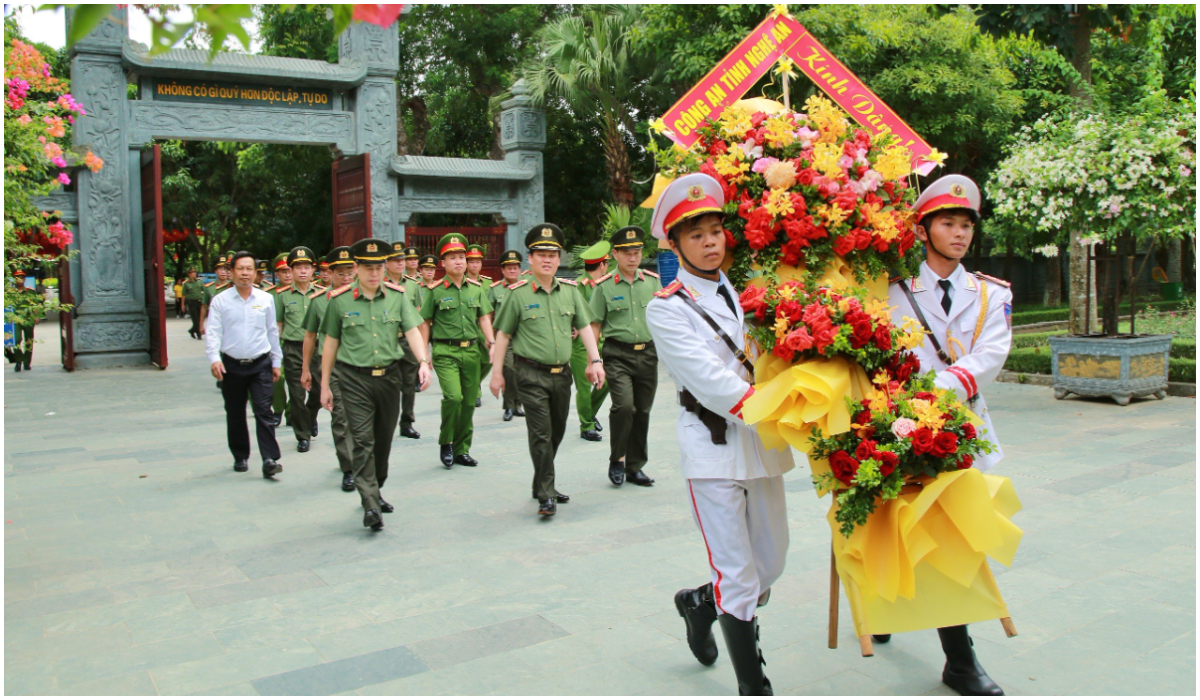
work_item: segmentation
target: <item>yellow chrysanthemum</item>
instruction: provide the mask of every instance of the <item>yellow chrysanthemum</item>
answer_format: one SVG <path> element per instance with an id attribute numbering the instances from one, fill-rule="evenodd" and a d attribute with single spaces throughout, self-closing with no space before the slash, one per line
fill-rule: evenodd
<path id="1" fill-rule="evenodd" d="M 843 170 L 837 163 L 842 154 L 842 148 L 834 143 L 819 143 L 814 147 L 812 167 L 828 177 L 836 178 L 842 174 Z"/>
<path id="2" fill-rule="evenodd" d="M 783 148 L 792 144 L 795 140 L 794 132 L 795 126 L 786 118 L 777 116 L 766 119 L 765 126 L 764 138 L 767 145 L 779 148 Z"/>
<path id="3" fill-rule="evenodd" d="M 791 200 L 790 193 L 785 190 L 771 190 L 765 205 L 767 211 L 777 218 L 792 214 L 795 210 Z"/>
<path id="4" fill-rule="evenodd" d="M 897 180 L 907 177 L 911 172 L 911 155 L 907 148 L 899 145 L 892 145 L 887 148 L 884 153 L 874 164 L 874 169 L 882 175 L 885 180 Z"/>

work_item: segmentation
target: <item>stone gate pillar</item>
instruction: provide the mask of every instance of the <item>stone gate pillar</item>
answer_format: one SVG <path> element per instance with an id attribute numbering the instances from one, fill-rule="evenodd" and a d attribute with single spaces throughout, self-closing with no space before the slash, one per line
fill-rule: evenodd
<path id="1" fill-rule="evenodd" d="M 357 154 L 370 153 L 372 228 L 375 237 L 390 241 L 400 240 L 404 237 L 398 226 L 397 183 L 389 174 L 391 162 L 396 153 L 397 134 L 396 127 L 397 112 L 395 78 L 398 71 L 398 27 L 383 28 L 365 22 L 352 22 L 339 38 L 339 63 L 362 62 L 367 66 L 367 78 L 354 92 L 351 106 L 356 116 L 356 130 Z"/>
<path id="2" fill-rule="evenodd" d="M 508 222 L 506 242 L 508 248 L 524 252 L 524 237 L 531 227 L 544 221 L 543 151 L 546 141 L 545 113 L 535 108 L 526 82 L 522 79 L 513 84 L 512 98 L 501 103 L 502 111 L 500 120 L 501 138 L 500 143 L 505 152 L 505 160 L 510 166 L 534 172 L 534 177 L 519 184 L 516 209 L 518 220 Z"/>
<path id="3" fill-rule="evenodd" d="M 140 186 L 132 177 L 127 138 L 126 77 L 121 64 L 122 44 L 126 37 L 127 10 L 120 6 L 70 50 L 72 92 L 88 112 L 76 120 L 73 130 L 73 145 L 88 148 L 104 160 L 105 167 L 96 174 L 82 168 L 76 175 L 79 220 L 75 235 L 80 256 L 71 264 L 78 281 L 75 335 L 77 362 L 79 367 L 148 364 L 149 331 L 143 290 L 140 221 L 131 220 L 131 190 Z M 67 26 L 73 21 L 73 10 L 67 9 Z"/>

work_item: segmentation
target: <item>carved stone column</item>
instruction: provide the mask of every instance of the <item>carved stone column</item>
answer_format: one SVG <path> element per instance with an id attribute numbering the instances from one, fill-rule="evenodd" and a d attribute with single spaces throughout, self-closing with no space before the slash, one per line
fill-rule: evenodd
<path id="1" fill-rule="evenodd" d="M 512 89 L 513 97 L 501 103 L 503 110 L 500 117 L 501 145 L 505 152 L 505 161 L 514 167 L 535 172 L 534 177 L 519 184 L 517 194 L 516 219 L 507 221 L 508 229 L 506 236 L 507 248 L 524 251 L 524 238 L 529 228 L 544 221 L 543 151 L 546 141 L 545 114 L 533 106 L 527 85 L 523 79 L 516 82 Z"/>
<path id="2" fill-rule="evenodd" d="M 396 153 L 397 129 L 397 114 L 395 77 L 398 71 L 398 28 L 394 25 L 387 29 L 363 22 L 353 22 L 339 37 L 339 63 L 361 62 L 367 65 L 367 78 L 354 92 L 351 102 L 356 118 L 357 154 L 370 153 L 372 228 L 375 237 L 390 241 L 402 239 L 403 234 L 398 224 L 397 188 L 395 179 L 389 176 L 390 165 Z"/>
<path id="3" fill-rule="evenodd" d="M 77 173 L 79 223 L 75 234 L 80 256 L 73 262 L 73 274 L 79 278 L 75 334 L 77 364 L 81 367 L 109 366 L 148 363 L 149 332 L 141 276 L 140 221 L 132 221 L 130 191 L 137 184 L 131 181 L 127 130 L 126 79 L 121 63 L 121 46 L 126 37 L 126 10 L 120 6 L 71 49 L 71 81 L 74 94 L 88 112 L 76 121 L 73 131 L 73 144 L 90 149 L 104 160 L 106 166 L 96 174 L 84 169 Z M 68 8 L 67 23 L 69 27 L 74 13 Z"/>

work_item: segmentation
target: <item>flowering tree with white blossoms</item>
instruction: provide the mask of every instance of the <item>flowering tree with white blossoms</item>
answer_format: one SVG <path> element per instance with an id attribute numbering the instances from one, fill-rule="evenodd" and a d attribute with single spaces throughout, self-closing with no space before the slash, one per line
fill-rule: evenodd
<path id="1" fill-rule="evenodd" d="M 1044 118 L 1017 134 L 1008 156 L 995 171 L 986 188 L 995 216 L 1009 226 L 1029 231 L 1033 240 L 1067 243 L 1069 230 L 1088 232 L 1079 242 L 1113 243 L 1125 235 L 1140 242 L 1155 238 L 1161 241 L 1195 235 L 1196 199 L 1195 176 L 1195 115 L 1190 106 L 1177 104 L 1164 111 L 1131 116 L 1069 115 L 1062 118 Z M 1072 331 L 1077 330 L 1074 299 L 1072 305 Z"/>

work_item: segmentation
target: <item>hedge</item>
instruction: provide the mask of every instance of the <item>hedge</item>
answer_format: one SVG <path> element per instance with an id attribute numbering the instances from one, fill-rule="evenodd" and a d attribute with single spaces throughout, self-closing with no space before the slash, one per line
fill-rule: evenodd
<path id="1" fill-rule="evenodd" d="M 1042 307 L 1034 307 L 1029 310 L 1013 311 L 1011 321 L 1014 326 L 1056 321 L 1068 321 L 1070 315 L 1069 308 L 1063 307 L 1046 308 Z M 1138 304 L 1139 310 L 1153 308 L 1162 311 L 1171 311 L 1179 309 L 1185 302 L 1181 301 L 1170 301 L 1156 300 Z M 1123 303 L 1120 308 L 1120 315 L 1129 315 L 1131 306 L 1127 303 Z M 1187 300 L 1187 303 L 1192 304 L 1195 300 Z"/>
<path id="2" fill-rule="evenodd" d="M 1004 368 L 1011 371 L 1026 374 L 1039 374 L 1050 375 L 1052 371 L 1051 353 L 1048 346 L 1014 348 L 1010 352 Z M 1175 349 L 1173 345 L 1172 355 L 1169 359 L 1168 376 L 1169 381 L 1196 383 L 1196 361 L 1194 357 L 1180 357 L 1174 356 Z M 1194 356 L 1195 344 L 1192 340 L 1191 351 Z"/>
<path id="3" fill-rule="evenodd" d="M 1168 377 L 1170 381 L 1196 383 L 1196 359 L 1170 357 L 1169 360 Z"/>
<path id="4" fill-rule="evenodd" d="M 1173 339 L 1170 350 L 1170 357 L 1196 360 L 1196 339 Z"/>
<path id="5" fill-rule="evenodd" d="M 1029 348 L 1043 346 L 1048 346 L 1048 338 L 1051 336 L 1068 334 L 1064 329 L 1059 331 L 1055 331 L 1021 334 L 1013 334 L 1012 341 L 1011 347 L 1014 349 L 1021 348 Z"/>

